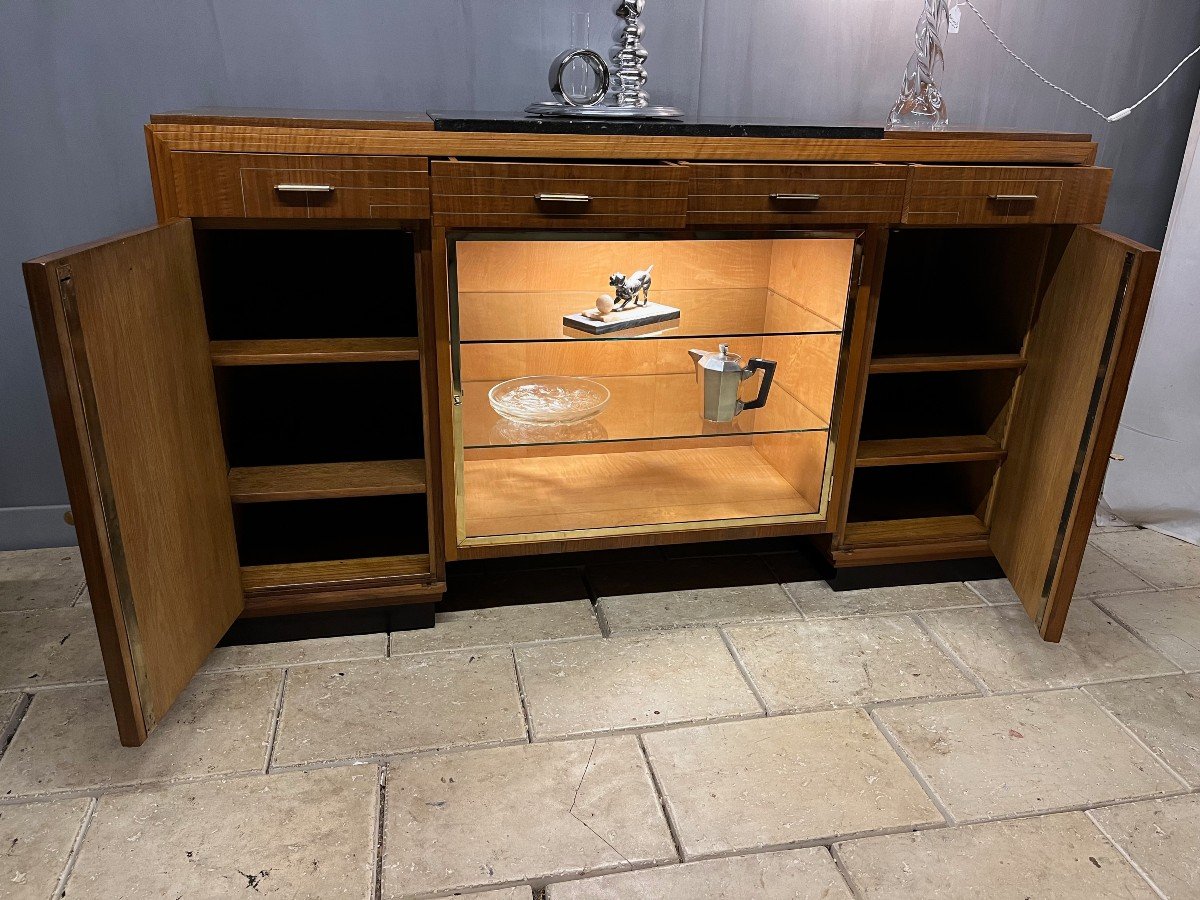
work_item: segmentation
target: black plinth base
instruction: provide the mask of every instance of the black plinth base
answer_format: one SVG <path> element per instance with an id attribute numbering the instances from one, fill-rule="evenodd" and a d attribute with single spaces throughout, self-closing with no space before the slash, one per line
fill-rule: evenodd
<path id="1" fill-rule="evenodd" d="M 217 646 L 246 645 L 421 629 L 434 627 L 434 602 L 367 609 L 241 619 L 236 620 Z"/>
<path id="2" fill-rule="evenodd" d="M 1004 573 L 993 557 L 871 566 L 835 569 L 828 565 L 823 573 L 827 583 L 835 592 L 907 585 L 986 580 L 1004 577 Z"/>

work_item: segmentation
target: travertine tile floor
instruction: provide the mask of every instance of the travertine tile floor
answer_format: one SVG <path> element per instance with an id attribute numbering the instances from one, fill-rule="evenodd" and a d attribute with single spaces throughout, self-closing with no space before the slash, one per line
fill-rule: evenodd
<path id="1" fill-rule="evenodd" d="M 1200 550 L 1151 531 L 1107 529 L 1092 536 L 1063 644 L 1043 644 L 1004 580 L 834 593 L 795 554 L 710 547 L 617 554 L 615 561 L 487 576 L 465 572 L 436 629 L 218 649 L 143 749 L 119 748 L 77 556 L 71 549 L 0 554 L 0 897 L 179 897 L 416 898 L 469 894 L 500 900 L 646 898 L 1200 897 Z"/>

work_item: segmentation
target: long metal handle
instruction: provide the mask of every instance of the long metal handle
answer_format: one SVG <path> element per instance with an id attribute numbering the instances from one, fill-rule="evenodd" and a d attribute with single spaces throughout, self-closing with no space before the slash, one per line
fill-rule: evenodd
<path id="1" fill-rule="evenodd" d="M 274 185 L 274 190 L 281 193 L 331 193 L 335 191 L 335 186 L 328 184 L 311 184 L 283 183 Z"/>
<path id="2" fill-rule="evenodd" d="M 772 193 L 768 196 L 772 201 L 785 202 L 814 202 L 821 200 L 821 195 L 813 193 Z"/>
<path id="3" fill-rule="evenodd" d="M 993 195 L 989 195 L 989 200 L 1005 202 L 1031 202 L 1039 200 L 1038 195 L 1034 194 L 997 194 Z"/>
<path id="4" fill-rule="evenodd" d="M 540 193 L 535 195 L 535 200 L 542 202 L 583 204 L 590 203 L 592 199 L 589 195 L 577 194 L 553 193 Z"/>

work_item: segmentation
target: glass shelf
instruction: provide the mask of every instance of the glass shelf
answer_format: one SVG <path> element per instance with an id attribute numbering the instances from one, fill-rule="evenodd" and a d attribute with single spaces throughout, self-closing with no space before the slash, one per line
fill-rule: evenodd
<path id="1" fill-rule="evenodd" d="M 563 317 L 594 308 L 599 291 L 570 291 L 538 292 L 527 291 L 459 293 L 458 297 L 459 337 L 461 344 L 487 342 L 608 341 L 665 337 L 692 338 L 778 334 L 840 334 L 842 326 L 769 288 L 702 289 L 653 290 L 650 297 L 654 302 L 678 308 L 682 314 L 678 320 L 595 336 L 563 325 Z"/>
<path id="2" fill-rule="evenodd" d="M 807 432 L 828 430 L 828 421 L 812 411 L 776 383 L 765 408 L 741 413 L 731 423 L 710 423 L 699 416 L 695 374 L 690 373 L 603 377 L 596 379 L 612 392 L 608 406 L 596 417 L 586 422 L 559 426 L 524 425 L 504 419 L 491 408 L 487 394 L 497 381 L 463 383 L 462 436 L 464 449 L 568 443 L 596 443 L 663 438 Z M 746 382 L 756 391 L 758 379 Z"/>

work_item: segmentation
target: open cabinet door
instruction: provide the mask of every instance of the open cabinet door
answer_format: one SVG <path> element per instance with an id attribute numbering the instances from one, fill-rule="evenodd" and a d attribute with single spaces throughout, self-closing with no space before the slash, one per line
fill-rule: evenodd
<path id="1" fill-rule="evenodd" d="M 179 221 L 27 262 L 24 271 L 66 479 L 122 744 L 139 746 L 153 729 L 243 607 L 227 479 L 191 223 Z"/>
<path id="2" fill-rule="evenodd" d="M 1007 440 L 1008 457 L 999 470 L 992 509 L 990 542 L 994 554 L 1045 639 L 1059 641 L 1065 623 L 1124 400 L 1158 262 L 1158 252 L 1089 226 L 1056 230 L 1048 255 L 1043 291 L 1026 347 L 1027 367 L 1018 388 Z"/>

